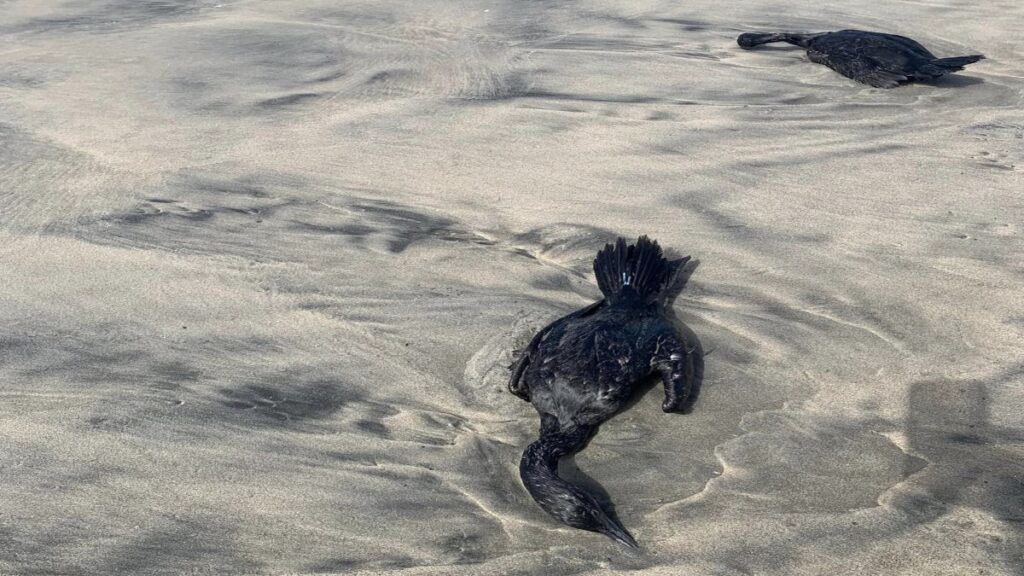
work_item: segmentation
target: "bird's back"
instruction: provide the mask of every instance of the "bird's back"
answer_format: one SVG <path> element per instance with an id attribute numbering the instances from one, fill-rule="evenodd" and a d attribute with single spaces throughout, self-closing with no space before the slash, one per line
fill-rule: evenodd
<path id="1" fill-rule="evenodd" d="M 564 320 L 552 326 L 540 344 L 535 358 L 525 375 L 531 392 L 531 401 L 540 412 L 555 415 L 564 426 L 574 422 L 599 423 L 614 414 L 630 397 L 637 384 L 651 372 L 652 343 L 661 332 L 671 328 L 655 306 L 637 308 L 611 304 L 588 316 Z"/>
<path id="2" fill-rule="evenodd" d="M 900 69 L 917 62 L 932 60 L 936 57 L 920 44 L 912 39 L 898 35 L 852 30 L 844 30 L 818 36 L 809 43 L 809 49 L 827 55 L 832 59 L 867 57 L 889 69 Z"/>

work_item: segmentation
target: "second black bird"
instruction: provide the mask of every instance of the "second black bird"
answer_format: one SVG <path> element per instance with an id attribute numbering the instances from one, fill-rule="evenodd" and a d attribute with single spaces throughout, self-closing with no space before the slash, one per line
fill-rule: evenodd
<path id="1" fill-rule="evenodd" d="M 905 83 L 917 80 L 932 80 L 960 70 L 965 66 L 983 59 L 983 55 L 975 55 L 938 58 L 920 44 L 912 39 L 897 35 L 856 30 L 808 34 L 792 33 L 743 33 L 737 39 L 737 43 L 746 50 L 766 43 L 783 42 L 805 48 L 809 59 L 814 62 L 826 65 L 841 74 L 862 83 L 881 88 L 893 88 Z"/>

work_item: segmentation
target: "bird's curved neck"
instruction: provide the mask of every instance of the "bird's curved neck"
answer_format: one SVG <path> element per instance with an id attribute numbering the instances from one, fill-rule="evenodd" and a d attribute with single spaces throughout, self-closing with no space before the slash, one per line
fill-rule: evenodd
<path id="1" fill-rule="evenodd" d="M 527 486 L 535 485 L 541 488 L 548 486 L 564 487 L 570 485 L 558 477 L 557 469 L 560 459 L 583 449 L 593 432 L 595 427 L 579 425 L 566 430 L 560 430 L 554 418 L 547 418 L 544 422 L 540 438 L 529 445 L 522 458 L 520 466 L 522 477 Z"/>

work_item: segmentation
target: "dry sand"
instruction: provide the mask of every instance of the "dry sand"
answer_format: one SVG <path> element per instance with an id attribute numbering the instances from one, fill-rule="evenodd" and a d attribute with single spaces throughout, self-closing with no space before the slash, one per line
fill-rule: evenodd
<path id="1" fill-rule="evenodd" d="M 1024 574 L 1024 41 L 1024 7 L 1017 1 L 741 2 L 643 0 L 313 1 L 4 0 L 0 2 L 0 533 L 0 572 L 18 574 L 350 573 L 429 574 L 598 574 L 615 567 L 653 574 Z M 601 484 L 643 549 L 629 552 L 599 535 L 563 528 L 534 505 L 517 479 L 518 456 L 537 431 L 536 414 L 504 390 L 512 350 L 541 325 L 596 298 L 589 261 L 607 239 L 642 233 L 699 262 L 674 308 L 706 350 L 702 391 L 692 415 L 663 415 L 657 388 L 607 425 L 565 473 Z M 911 35 L 943 56 L 982 52 L 990 58 L 943 82 L 885 91 L 857 85 L 787 47 L 742 51 L 735 35 L 757 29 L 824 30 L 852 27 Z"/>

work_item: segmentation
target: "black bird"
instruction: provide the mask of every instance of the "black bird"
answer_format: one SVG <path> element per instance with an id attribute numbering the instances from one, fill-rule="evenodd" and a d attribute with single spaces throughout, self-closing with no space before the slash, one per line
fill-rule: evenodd
<path id="1" fill-rule="evenodd" d="M 529 493 L 546 512 L 569 526 L 602 533 L 627 546 L 638 547 L 634 539 L 587 491 L 558 477 L 558 460 L 582 450 L 601 424 L 625 406 L 641 383 L 651 375 L 659 374 L 664 384 L 663 412 L 681 412 L 686 408 L 693 378 L 693 359 L 686 345 L 667 316 L 661 297 L 689 257 L 671 262 L 664 258 L 659 244 L 642 235 L 633 246 L 622 239 L 607 245 L 595 256 L 594 272 L 604 299 L 557 320 L 538 332 L 511 368 L 510 392 L 532 403 L 541 417 L 540 438 L 526 449 L 520 463 L 520 476 Z"/>
<path id="2" fill-rule="evenodd" d="M 826 65 L 841 74 L 862 83 L 881 88 L 891 88 L 916 80 L 932 80 L 953 72 L 961 71 L 965 66 L 983 59 L 984 55 L 975 55 L 938 58 L 917 42 L 909 38 L 890 34 L 852 30 L 807 34 L 791 33 L 743 33 L 737 39 L 737 44 L 746 49 L 771 42 L 784 42 L 807 49 L 808 58 L 813 62 Z"/>

